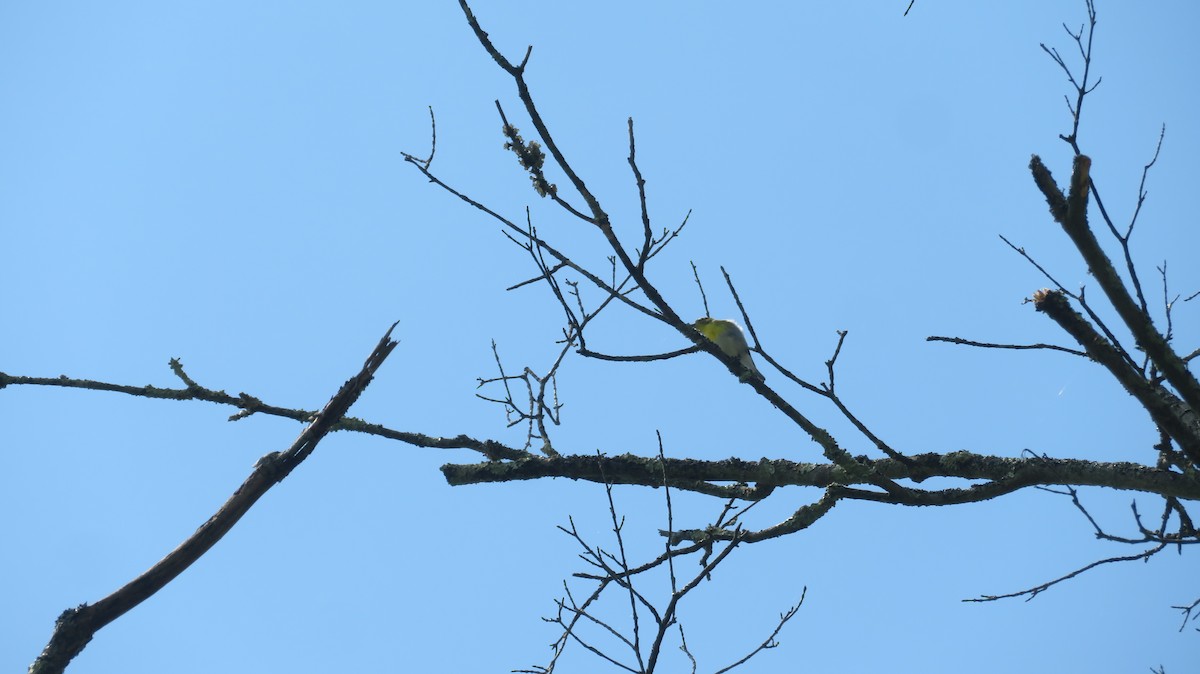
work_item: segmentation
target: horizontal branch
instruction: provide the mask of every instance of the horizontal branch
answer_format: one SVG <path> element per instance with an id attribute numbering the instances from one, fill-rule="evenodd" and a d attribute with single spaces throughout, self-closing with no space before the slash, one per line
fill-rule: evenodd
<path id="1" fill-rule="evenodd" d="M 1057 345 L 1041 343 L 1031 344 L 1011 344 L 980 342 L 957 337 L 937 336 L 928 336 L 925 341 L 936 342 L 942 342 L 983 348 L 1017 350 L 1055 350 L 1087 358 L 1086 352 Z"/>
<path id="2" fill-rule="evenodd" d="M 241 410 L 229 417 L 232 422 L 257 414 L 263 414 L 308 423 L 316 416 L 316 411 L 288 408 L 268 404 L 246 393 L 231 395 L 222 390 L 216 390 L 200 386 L 185 373 L 181 361 L 173 358 L 170 362 L 171 369 L 185 384 L 185 388 L 168 388 L 152 386 L 134 386 L 62 376 L 58 377 L 33 377 L 0 373 L 0 387 L 24 385 L 61 387 L 114 392 L 140 397 L 181 401 L 197 400 L 234 407 Z M 419 447 L 438 449 L 467 449 L 477 451 L 491 460 L 516 460 L 527 456 L 526 452 L 492 440 L 482 440 L 462 435 L 448 438 L 397 430 L 354 417 L 343 417 L 334 424 L 331 431 L 353 431 L 387 438 Z"/>
<path id="3" fill-rule="evenodd" d="M 755 483 L 759 489 L 745 491 L 743 498 L 762 497 L 778 486 L 822 487 L 870 483 L 863 477 L 855 478 L 837 465 L 795 462 L 783 459 L 748 461 L 735 458 L 713 461 L 686 459 L 659 459 L 626 454 L 599 460 L 593 455 L 572 455 L 553 458 L 532 457 L 518 461 L 443 465 L 441 469 L 450 486 L 559 477 L 605 483 L 661 487 L 665 473 L 669 486 L 695 491 L 697 483 L 715 487 L 714 482 Z M 1200 500 L 1200 479 L 1131 462 L 1098 462 L 1074 459 L 996 457 L 960 451 L 946 454 L 929 453 L 910 457 L 910 465 L 888 458 L 865 462 L 877 475 L 892 479 L 922 480 L 932 477 L 1003 481 L 1009 486 L 1060 485 L 1097 486 L 1170 496 L 1188 500 Z M 945 500 L 933 497 L 943 491 L 917 492 L 923 496 L 911 505 L 944 505 L 961 502 L 960 489 L 944 490 Z"/>

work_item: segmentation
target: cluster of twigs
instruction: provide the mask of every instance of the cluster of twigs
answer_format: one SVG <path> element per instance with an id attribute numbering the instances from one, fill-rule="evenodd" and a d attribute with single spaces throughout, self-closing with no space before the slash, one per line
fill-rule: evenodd
<path id="1" fill-rule="evenodd" d="M 575 573 L 576 578 L 593 582 L 596 586 L 582 602 L 577 600 L 569 584 L 564 581 L 564 596 L 556 602 L 556 615 L 543 620 L 560 626 L 562 631 L 552 646 L 552 656 L 547 664 L 520 671 L 526 674 L 551 674 L 569 645 L 573 643 L 618 668 L 633 672 L 654 672 L 658 665 L 667 636 L 672 632 L 678 633 L 679 647 L 696 671 L 697 660 L 687 643 L 684 625 L 678 618 L 681 601 L 705 580 L 711 580 L 714 571 L 741 543 L 739 518 L 748 508 L 739 508 L 733 498 L 727 502 L 714 522 L 713 528 L 733 528 L 734 535 L 715 552 L 716 541 L 691 543 L 683 554 L 701 553 L 699 568 L 686 583 L 680 583 L 675 562 L 681 551 L 672 548 L 674 515 L 670 488 L 664 468 L 663 481 L 667 529 L 663 532 L 666 542 L 664 552 L 648 562 L 635 566 L 631 565 L 624 538 L 624 519 L 619 514 L 611 482 L 604 482 L 616 553 L 590 543 L 571 518 L 569 527 L 558 527 L 581 547 L 580 558 L 595 571 Z M 808 588 L 804 588 L 797 603 L 784 611 L 768 636 L 736 661 L 715 671 L 722 674 L 742 665 L 761 652 L 778 646 L 777 636 L 803 603 Z M 629 626 L 623 629 L 597 608 L 610 587 L 627 599 Z M 669 594 L 663 606 L 658 606 L 641 587 L 641 579 L 649 572 L 664 567 L 667 575 Z M 633 660 L 634 665 L 622 660 L 622 656 L 599 645 L 579 629 L 585 624 L 597 628 L 601 634 L 615 638 Z M 649 617 L 648 638 L 643 640 L 643 614 Z M 606 463 L 602 455 L 596 455 L 596 467 L 603 473 Z M 659 436 L 659 458 L 666 464 Z"/>

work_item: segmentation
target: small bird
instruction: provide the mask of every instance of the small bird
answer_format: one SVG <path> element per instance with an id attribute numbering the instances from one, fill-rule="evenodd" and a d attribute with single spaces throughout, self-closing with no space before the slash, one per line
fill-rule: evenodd
<path id="1" fill-rule="evenodd" d="M 716 319 L 704 317 L 697 320 L 692 324 L 694 328 L 719 347 L 725 354 L 738 360 L 748 372 L 740 376 L 739 380 L 744 383 L 752 376 L 765 379 L 752 360 L 748 344 L 743 332 L 739 325 L 732 320 Z"/>

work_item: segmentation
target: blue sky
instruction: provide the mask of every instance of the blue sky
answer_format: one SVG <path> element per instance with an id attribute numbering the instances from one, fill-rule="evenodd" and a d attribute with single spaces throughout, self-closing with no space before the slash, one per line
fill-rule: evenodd
<path id="1" fill-rule="evenodd" d="M 435 174 L 515 220 L 527 205 L 541 233 L 593 267 L 606 265 L 601 238 L 537 197 L 502 142 L 495 98 L 530 139 L 512 84 L 479 47 L 455 3 L 118 3 L 0 3 L 0 307 L 0 371 L 174 387 L 167 360 L 177 356 L 200 384 L 290 407 L 318 408 L 353 371 L 393 320 L 401 343 L 352 414 L 405 431 L 523 441 L 496 406 L 475 399 L 477 377 L 494 376 L 493 338 L 508 368 L 544 370 L 557 352 L 558 314 L 545 287 L 503 290 L 533 274 L 529 261 L 484 216 L 426 182 L 401 156 L 428 152 L 430 105 L 438 115 Z M 793 4 L 479 2 L 475 11 L 500 48 L 513 59 L 534 44 L 528 79 L 556 136 L 629 242 L 639 236 L 636 194 L 626 161 L 626 119 L 632 115 L 655 227 L 674 227 L 691 211 L 685 234 L 652 264 L 651 277 L 684 316 L 703 315 L 689 262 L 699 266 L 714 316 L 734 316 L 718 267 L 729 269 L 767 350 L 804 378 L 821 381 L 839 329 L 851 331 L 839 361 L 838 388 L 853 410 L 894 446 L 909 453 L 958 450 L 1149 462 L 1154 430 L 1132 401 L 1096 367 L 1062 354 L 981 351 L 924 342 L 929 334 L 993 341 L 1066 343 L 1057 329 L 1022 300 L 1047 283 L 996 236 L 1023 246 L 1071 289 L 1090 281 L 1027 174 L 1030 153 L 1039 153 L 1061 181 L 1070 173 L 1065 77 L 1037 44 L 1076 54 L 1061 26 L 1084 22 L 1084 2 L 918 3 L 906 18 L 903 2 Z M 71 671 L 505 671 L 544 662 L 556 632 L 544 622 L 570 573 L 583 570 L 571 541 L 554 528 L 571 516 L 594 543 L 612 548 L 602 487 L 563 480 L 451 489 L 436 468 L 479 458 L 339 433 L 271 493 L 212 551 L 165 590 L 98 634 Z M 1026 603 L 961 604 L 964 597 L 1023 589 L 1124 549 L 1101 544 L 1066 499 L 1035 491 L 948 510 L 847 503 L 802 534 L 740 550 L 681 611 L 690 642 L 708 672 L 752 649 L 807 585 L 808 600 L 771 650 L 742 671 L 936 672 L 1189 671 L 1197 643 L 1170 607 L 1195 600 L 1195 559 L 1173 555 L 1090 573 Z M 300 426 L 271 418 L 226 422 L 232 410 L 82 391 L 12 387 L 0 393 L 1 455 L 0 668 L 19 671 L 36 657 L 62 609 L 103 597 L 161 558 L 215 511 L 263 454 L 288 446 Z M 1144 282 L 1160 296 L 1155 266 L 1168 259 L 1172 293 L 1200 290 L 1191 166 L 1199 151 L 1194 3 L 1100 3 L 1094 70 L 1104 81 L 1087 102 L 1080 138 L 1110 212 L 1127 222 L 1162 123 L 1168 132 L 1133 242 Z M 558 380 L 564 418 L 553 439 L 562 452 L 654 454 L 659 430 L 668 456 L 821 459 L 813 443 L 710 358 L 698 356 L 642 365 L 569 359 Z M 610 354 L 660 353 L 687 346 L 678 335 L 617 309 L 593 326 L 588 345 Z M 616 489 L 632 550 L 653 555 L 664 520 L 661 491 Z M 856 454 L 871 451 L 827 403 L 766 372 L 769 381 Z M 1129 495 L 1083 490 L 1084 498 L 1116 533 L 1131 533 Z M 791 488 L 758 508 L 752 526 L 767 527 L 819 494 Z M 722 504 L 681 494 L 675 502 L 677 526 L 704 526 Z M 1173 315 L 1181 351 L 1195 349 L 1198 309 L 1188 302 Z M 573 652 L 571 670 L 602 671 L 583 651 Z"/>

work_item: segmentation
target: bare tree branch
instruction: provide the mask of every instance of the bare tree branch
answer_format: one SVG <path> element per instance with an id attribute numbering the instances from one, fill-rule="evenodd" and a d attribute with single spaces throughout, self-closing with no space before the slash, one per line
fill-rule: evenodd
<path id="1" fill-rule="evenodd" d="M 970 480 L 1013 480 L 1026 486 L 1064 484 L 1108 487 L 1175 497 L 1188 500 L 1200 500 L 1200 478 L 1130 462 L 1098 462 L 1079 459 L 1021 458 L 989 456 L 963 451 L 944 454 L 932 453 L 909 455 L 909 465 L 889 458 L 869 461 L 872 472 L 894 479 L 926 479 L 930 477 L 952 477 Z M 605 475 L 615 484 L 633 484 L 652 487 L 660 486 L 660 459 L 625 455 L 604 458 L 604 476 L 600 472 L 593 455 L 564 455 L 554 460 L 531 456 L 520 461 L 444 465 L 441 469 L 449 484 L 460 485 L 563 477 L 602 483 Z M 838 465 L 796 462 L 785 459 L 765 459 L 754 461 L 732 458 L 716 461 L 663 458 L 673 488 L 697 491 L 691 483 L 723 481 L 749 483 L 777 488 L 784 486 L 828 487 L 834 485 L 869 484 L 865 475 L 855 475 Z M 744 489 L 735 498 L 755 500 L 763 496 L 750 489 Z M 911 505 L 926 505 L 931 491 L 911 501 Z"/>
<path id="2" fill-rule="evenodd" d="M 29 669 L 30 674 L 59 674 L 86 646 L 97 632 L 162 589 L 216 544 L 269 489 L 280 482 L 312 453 L 318 444 L 336 425 L 373 379 L 375 373 L 398 343 L 390 338 L 394 323 L 369 356 L 359 373 L 346 382 L 287 449 L 281 452 L 272 452 L 259 459 L 250 475 L 212 517 L 197 529 L 195 533 L 147 571 L 113 593 L 93 604 L 85 604 L 65 611 L 57 618 L 51 640 Z"/>
<path id="3" fill-rule="evenodd" d="M 984 348 L 1019 350 L 1054 350 L 1082 357 L 1088 357 L 1086 352 L 1061 346 L 1041 343 L 1028 345 L 1010 344 L 1003 344 L 973 341 L 955 337 L 929 336 L 925 341 L 942 342 Z"/>

